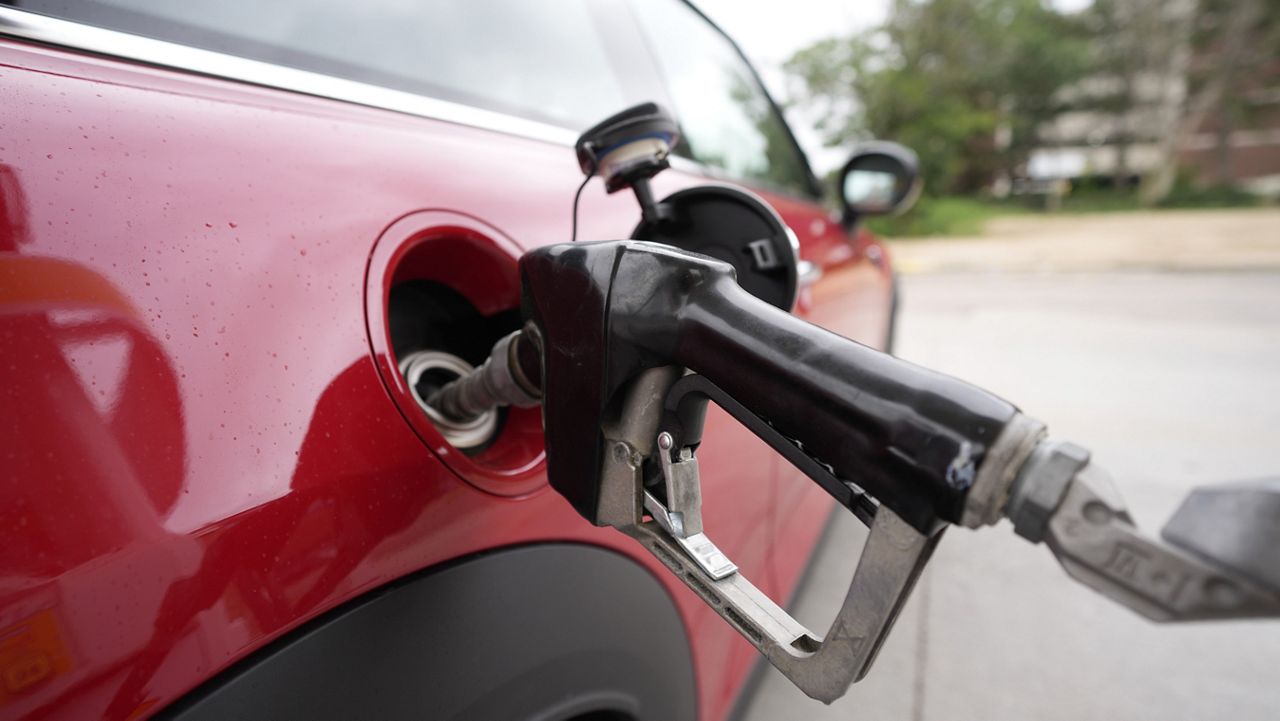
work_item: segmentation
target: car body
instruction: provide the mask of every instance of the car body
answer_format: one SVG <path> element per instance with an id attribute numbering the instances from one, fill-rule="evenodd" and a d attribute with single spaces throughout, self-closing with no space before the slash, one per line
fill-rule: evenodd
<path id="1" fill-rule="evenodd" d="M 674 21 L 620 0 L 590 6 L 568 1 L 524 19 L 522 2 L 485 5 L 531 41 L 560 46 L 589 29 L 606 50 L 646 48 L 647 60 L 611 60 L 619 96 L 570 118 L 574 91 L 554 95 L 565 80 L 526 56 L 489 57 L 506 35 L 466 57 L 468 33 L 498 25 L 458 9 L 451 56 L 511 92 L 551 98 L 546 105 L 505 108 L 491 97 L 471 97 L 463 74 L 448 88 L 400 86 L 333 61 L 263 51 L 261 37 L 241 49 L 162 17 L 164 3 L 0 3 L 0 525 L 0 719 L 261 716 L 424 716 L 490 718 L 538 712 L 546 718 L 649 718 L 658 712 L 644 701 L 676 674 L 688 688 L 680 714 L 720 720 L 730 712 L 756 659 L 752 649 L 633 541 L 583 522 L 546 484 L 538 411 L 512 411 L 498 440 L 479 454 L 463 455 L 445 443 L 413 401 L 399 374 L 391 292 L 413 282 L 438 293 L 426 314 L 468 309 L 451 325 L 476 348 L 492 341 L 483 329 L 515 323 L 519 292 L 515 261 L 524 250 L 569 238 L 573 192 L 582 180 L 571 145 L 577 130 L 631 100 L 658 99 L 674 106 L 693 148 L 714 146 L 717 130 L 696 130 L 690 100 L 716 80 L 688 53 L 707 43 L 724 68 L 767 120 L 766 150 L 794 165 L 781 183 L 729 157 L 682 158 L 655 180 L 659 195 L 707 181 L 741 183 L 768 199 L 798 236 L 802 260 L 814 264 L 795 311 L 851 338 L 882 347 L 891 329 L 892 284 L 887 255 L 869 233 L 850 233 L 821 203 L 801 154 L 756 77 L 732 43 L 689 5 L 657 2 Z M 708 531 L 759 587 L 784 602 L 795 589 L 831 502 L 725 414 L 713 412 L 701 452 Z M 583 194 L 579 238 L 625 237 L 639 218 L 634 200 L 593 187 Z M 388 46 L 405 30 L 376 13 L 363 24 L 320 2 L 324 43 L 388 29 Z M 609 697 L 607 674 L 617 671 L 650 684 Z M 301 5 L 284 3 L 260 19 L 268 30 Z M 557 647 L 567 666 L 556 666 L 530 649 Z M 663 42 L 643 33 L 658 26 L 684 28 Z M 672 82 L 655 56 L 689 71 Z M 573 705 L 546 705 L 584 690 Z"/>

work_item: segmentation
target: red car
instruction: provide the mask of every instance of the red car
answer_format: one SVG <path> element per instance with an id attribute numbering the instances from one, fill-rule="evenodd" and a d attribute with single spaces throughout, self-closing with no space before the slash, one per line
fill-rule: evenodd
<path id="1" fill-rule="evenodd" d="M 630 539 L 586 524 L 546 484 L 539 410 L 509 410 L 497 438 L 479 451 L 459 452 L 431 424 L 397 368 L 405 354 L 430 348 L 476 363 L 519 322 L 517 260 L 524 250 L 569 239 L 572 194 L 582 179 L 571 147 L 577 131 L 635 101 L 656 100 L 676 110 L 686 143 L 655 186 L 661 195 L 710 180 L 747 185 L 774 206 L 799 238 L 803 280 L 795 311 L 844 335 L 882 348 L 890 336 L 893 288 L 885 250 L 823 207 L 821 190 L 777 109 L 735 45 L 692 7 L 676 0 L 497 0 L 473 3 L 213 2 L 6 0 L 0 3 L 0 543 L 0 719 L 181 718 L 725 719 L 756 660 L 753 649 Z M 820 534 L 830 499 L 725 414 L 712 412 L 701 453 L 707 525 L 740 567 L 776 600 L 788 599 Z M 593 188 L 583 195 L 578 238 L 625 238 L 639 219 L 634 201 Z"/>

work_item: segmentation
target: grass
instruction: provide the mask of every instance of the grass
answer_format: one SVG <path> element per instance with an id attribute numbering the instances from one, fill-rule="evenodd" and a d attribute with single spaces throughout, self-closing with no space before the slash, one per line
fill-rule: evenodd
<path id="1" fill-rule="evenodd" d="M 957 196 L 937 197 L 923 196 L 911 210 L 900 216 L 868 219 L 867 226 L 880 237 L 974 236 L 982 234 L 986 223 L 993 218 L 1014 214 L 1045 213 L 1043 196 L 1023 196 L 1002 200 Z M 1238 189 L 1221 186 L 1199 188 L 1180 183 L 1158 207 L 1186 209 L 1255 207 L 1263 203 L 1258 197 Z M 1145 209 L 1139 202 L 1136 193 L 1082 188 L 1064 197 L 1057 212 L 1065 214 L 1135 211 Z"/>
<path id="2" fill-rule="evenodd" d="M 1168 197 L 1161 203 L 1161 207 L 1178 208 L 1221 208 L 1254 207 L 1263 205 L 1263 201 L 1257 196 L 1231 186 L 1214 186 L 1199 188 L 1183 185 L 1176 186 Z"/>
<path id="3" fill-rule="evenodd" d="M 1153 208 L 1146 208 L 1140 203 L 1136 192 L 1091 189 L 1074 191 L 1063 199 L 1061 208 L 1062 212 L 1108 212 L 1153 209 L 1200 209 L 1257 207 L 1264 202 L 1257 196 L 1235 187 L 1218 185 L 1214 186 L 1198 187 L 1185 183 L 1178 183 L 1168 196 Z"/>
<path id="4" fill-rule="evenodd" d="M 869 219 L 867 225 L 876 234 L 883 237 L 911 237 L 965 235 L 976 235 L 981 233 L 987 221 L 996 216 L 1028 211 L 1024 208 L 1012 204 L 967 197 L 926 197 L 921 198 L 911 210 L 900 216 Z"/>

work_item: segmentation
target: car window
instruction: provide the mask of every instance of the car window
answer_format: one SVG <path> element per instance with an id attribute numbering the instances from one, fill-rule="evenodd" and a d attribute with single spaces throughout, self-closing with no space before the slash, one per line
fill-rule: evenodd
<path id="1" fill-rule="evenodd" d="M 120 31 L 449 100 L 580 130 L 634 102 L 654 99 L 653 88 L 660 85 L 649 65 L 640 37 L 632 27 L 633 38 L 619 37 L 615 17 L 626 13 L 616 0 L 475 0 L 448 2 L 429 0 L 212 0 L 185 2 L 166 0 L 0 0 L 1 4 Z M 655 76 L 648 88 L 634 77 L 643 71 Z M 634 56 L 626 52 L 633 42 Z"/>
<path id="2" fill-rule="evenodd" d="M 697 12 L 680 0 L 640 0 L 630 3 L 657 58 L 688 146 L 684 149 L 694 160 L 719 168 L 739 179 L 750 180 L 805 195 L 812 194 L 807 166 L 786 127 L 752 70 L 729 40 Z"/>

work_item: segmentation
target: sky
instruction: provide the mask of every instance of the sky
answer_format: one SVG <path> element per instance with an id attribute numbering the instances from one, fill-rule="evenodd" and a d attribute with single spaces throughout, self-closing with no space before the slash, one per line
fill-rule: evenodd
<path id="1" fill-rule="evenodd" d="M 734 39 L 757 69 L 770 93 L 780 103 L 786 100 L 782 63 L 797 51 L 827 37 L 846 35 L 876 26 L 886 18 L 892 0 L 693 0 L 694 4 Z M 819 176 L 842 165 L 850 150 L 825 148 L 813 128 L 813 121 L 794 111 L 787 111 L 788 122 Z M 1092 0 L 1053 0 L 1053 5 L 1062 11 L 1076 11 L 1088 6 Z"/>

